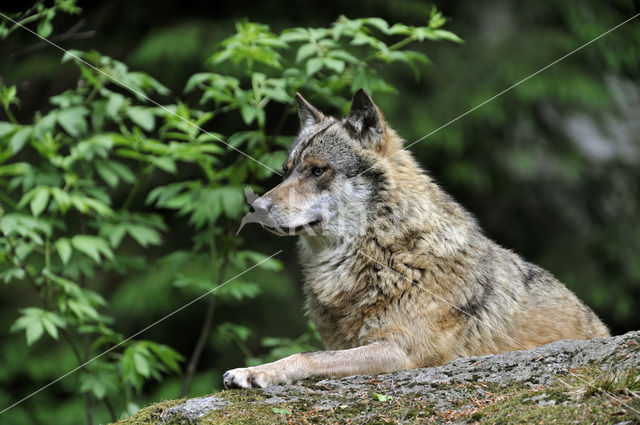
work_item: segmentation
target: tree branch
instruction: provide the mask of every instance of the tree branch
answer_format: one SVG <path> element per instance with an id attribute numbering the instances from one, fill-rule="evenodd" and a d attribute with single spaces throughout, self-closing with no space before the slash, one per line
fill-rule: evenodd
<path id="1" fill-rule="evenodd" d="M 200 358 L 205 346 L 210 333 L 214 315 L 217 298 L 215 295 L 211 295 L 209 301 L 207 311 L 205 316 L 197 343 L 189 361 L 180 391 L 180 397 L 184 397 L 188 391 L 194 374 L 195 374 Z M 217 285 L 221 285 L 228 262 L 228 255 L 225 255 L 223 262 L 219 270 L 217 281 Z"/>
<path id="2" fill-rule="evenodd" d="M 102 399 L 102 400 L 109 413 L 111 417 L 112 422 L 116 422 L 117 421 L 117 417 L 114 409 L 113 406 L 107 397 L 106 397 Z"/>

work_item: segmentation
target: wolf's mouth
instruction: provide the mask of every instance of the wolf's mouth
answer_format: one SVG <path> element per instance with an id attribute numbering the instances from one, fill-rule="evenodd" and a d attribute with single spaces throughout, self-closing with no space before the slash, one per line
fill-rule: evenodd
<path id="1" fill-rule="evenodd" d="M 309 222 L 305 224 L 294 227 L 289 227 L 283 226 L 275 227 L 262 224 L 264 228 L 278 235 L 282 236 L 291 235 L 295 235 L 299 233 L 306 228 L 312 228 L 318 225 L 322 222 L 322 218 L 320 217 L 316 219 Z"/>

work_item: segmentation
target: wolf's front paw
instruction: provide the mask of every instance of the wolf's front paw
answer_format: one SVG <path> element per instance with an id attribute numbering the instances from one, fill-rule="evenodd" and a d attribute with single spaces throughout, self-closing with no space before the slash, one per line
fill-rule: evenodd
<path id="1" fill-rule="evenodd" d="M 262 371 L 254 367 L 252 368 L 239 368 L 227 371 L 223 376 L 223 380 L 225 388 L 249 388 L 256 387 L 263 388 L 272 385 L 283 383 L 287 380 L 283 377 L 279 377 L 275 374 Z"/>

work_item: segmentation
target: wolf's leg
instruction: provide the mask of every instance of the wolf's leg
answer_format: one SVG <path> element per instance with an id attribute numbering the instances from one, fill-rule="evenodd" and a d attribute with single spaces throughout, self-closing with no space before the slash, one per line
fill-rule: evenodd
<path id="1" fill-rule="evenodd" d="M 406 353 L 393 343 L 377 342 L 366 346 L 336 351 L 322 351 L 299 353 L 274 362 L 254 367 L 234 369 L 226 372 L 223 377 L 225 386 L 242 388 L 261 387 L 279 384 L 290 384 L 306 378 L 317 376 L 331 376 L 336 377 L 361 374 L 375 374 L 410 368 L 412 365 Z"/>

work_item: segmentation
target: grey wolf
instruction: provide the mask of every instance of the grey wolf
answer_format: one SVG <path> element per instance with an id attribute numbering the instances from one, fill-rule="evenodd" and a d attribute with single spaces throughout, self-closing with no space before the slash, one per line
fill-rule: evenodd
<path id="1" fill-rule="evenodd" d="M 418 367 L 444 364 L 456 358 L 531 348 L 562 339 L 586 339 L 609 336 L 609 332 L 599 318 L 568 289 L 548 272 L 500 246 L 485 236 L 473 216 L 441 189 L 402 146 L 402 139 L 387 124 L 380 110 L 365 90 L 355 92 L 349 115 L 344 119 L 327 117 L 297 93 L 296 97 L 301 127 L 283 166 L 284 181 L 252 203 L 254 210 L 271 218 L 264 226 L 280 235 L 299 235 L 299 251 L 304 278 L 305 308 L 323 339 L 327 351 L 299 353 L 272 363 L 227 371 L 224 375 L 225 386 L 246 388 L 293 383 L 312 376 L 344 376 L 358 374 L 376 374 Z"/>

